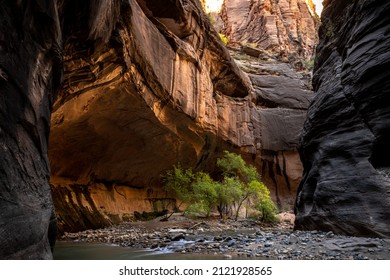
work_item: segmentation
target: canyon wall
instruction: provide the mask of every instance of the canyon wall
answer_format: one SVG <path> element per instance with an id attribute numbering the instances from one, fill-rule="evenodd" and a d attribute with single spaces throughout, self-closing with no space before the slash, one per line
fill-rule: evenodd
<path id="1" fill-rule="evenodd" d="M 315 91 L 314 100 L 309 109 L 300 146 L 300 151 L 304 169 L 304 176 L 299 188 L 296 204 L 296 216 L 295 229 L 331 231 L 342 234 L 374 236 L 390 236 L 390 108 L 390 50 L 390 3 L 386 1 L 359 0 L 355 1 L 327 0 L 322 15 L 322 25 L 320 29 L 320 43 L 318 47 L 313 83 Z"/>
<path id="2" fill-rule="evenodd" d="M 11 2 L 6 4 L 0 1 L 0 110 L 0 258 L 25 259 L 46 259 L 51 258 L 50 245 L 54 244 L 56 232 L 55 219 L 49 185 L 48 138 L 50 123 L 50 108 L 55 92 L 61 81 L 61 74 L 60 31 L 58 19 L 55 15 L 55 5 L 48 2 L 38 1 Z"/>
<path id="3" fill-rule="evenodd" d="M 316 45 L 318 41 L 318 36 L 316 31 L 320 20 L 314 11 L 314 7 L 311 1 L 301 0 L 278 0 L 280 1 L 266 0 L 257 1 L 249 0 L 225 0 L 220 15 L 222 22 L 221 33 L 225 34 L 229 41 L 244 44 L 255 45 L 266 50 L 276 55 L 281 59 L 295 61 L 299 58 L 304 59 L 309 59 L 313 56 Z"/>
<path id="4" fill-rule="evenodd" d="M 52 119 L 49 154 L 52 172 L 51 183 L 61 230 L 84 230 L 84 216 L 91 220 L 89 224 L 98 227 L 126 218 L 136 211 L 156 211 L 153 201 L 166 201 L 166 195 L 161 189 L 161 174 L 175 164 L 213 171 L 216 159 L 226 148 L 256 155 L 255 138 L 251 124 L 251 86 L 248 78 L 235 64 L 206 19 L 197 1 L 190 1 L 161 3 L 157 1 L 125 1 L 121 3 L 115 28 L 105 41 L 88 39 L 91 35 L 87 32 L 79 32 L 64 41 L 64 85 L 54 105 Z M 83 26 L 82 22 L 88 20 L 89 8 L 77 7 L 78 15 L 71 9 L 69 16 L 74 26 Z M 128 197 L 124 207 L 111 208 L 110 203 L 121 203 L 120 198 Z M 69 193 L 69 201 L 62 201 L 62 193 Z M 77 223 L 67 222 L 70 218 Z M 82 186 L 85 191 L 77 191 Z"/>
<path id="5" fill-rule="evenodd" d="M 216 159 L 226 150 L 239 153 L 249 162 L 257 166 L 279 206 L 288 208 L 292 205 L 302 170 L 296 149 L 299 134 L 311 96 L 306 75 L 295 71 L 290 65 L 268 57 L 267 63 L 239 52 L 235 54 L 240 67 L 235 62 L 203 12 L 199 2 L 194 0 L 144 1 L 97 0 L 85 1 L 36 1 L 3 4 L 0 41 L 1 127 L 1 215 L 1 258 L 50 258 L 56 230 L 50 186 L 56 211 L 59 232 L 99 227 L 129 219 L 137 211 L 159 211 L 174 199 L 161 190 L 161 173 L 180 162 L 182 166 L 214 172 Z"/>
<path id="6" fill-rule="evenodd" d="M 215 173 L 215 161 L 227 150 L 239 153 L 249 162 L 257 166 L 278 205 L 284 209 L 292 209 L 302 169 L 296 148 L 311 94 L 307 84 L 307 77 L 293 70 L 288 64 L 275 61 L 262 66 L 258 60 L 247 58 L 249 74 L 244 73 L 233 60 L 197 1 L 164 1 L 122 1 L 115 28 L 105 41 L 91 40 L 88 30 L 73 32 L 64 43 L 64 85 L 54 105 L 51 130 L 49 155 L 52 169 L 51 183 L 59 224 L 59 231 L 75 231 L 92 227 L 99 227 L 127 219 L 136 211 L 160 211 L 172 198 L 161 190 L 161 174 L 175 164 Z M 73 13 L 72 22 L 66 25 L 70 30 L 88 20 L 89 7 L 78 7 L 76 15 L 64 5 L 63 11 Z"/>

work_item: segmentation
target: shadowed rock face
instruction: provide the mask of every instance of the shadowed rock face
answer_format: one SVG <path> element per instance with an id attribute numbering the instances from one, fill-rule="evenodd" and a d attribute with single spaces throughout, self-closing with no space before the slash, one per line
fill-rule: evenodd
<path id="1" fill-rule="evenodd" d="M 303 72 L 296 72 L 289 64 L 281 62 L 275 59 L 269 59 L 265 61 L 256 58 L 234 53 L 233 55 L 237 62 L 244 71 L 248 73 L 252 84 L 254 93 L 252 114 L 254 133 L 257 145 L 257 159 L 263 180 L 270 189 L 273 197 L 281 209 L 289 209 L 294 202 L 298 185 L 303 171 L 297 148 L 301 131 L 306 115 L 306 111 L 312 97 L 312 91 L 307 88 L 309 80 Z"/>
<path id="2" fill-rule="evenodd" d="M 55 221 L 49 183 L 49 168 L 47 154 L 48 139 L 50 119 L 50 107 L 53 98 L 53 94 L 60 83 L 61 77 L 61 64 L 59 23 L 55 16 L 55 6 L 51 2 L 37 1 L 16 1 L 10 4 L 0 1 L 1 8 L 0 13 L 1 22 L 0 27 L 0 249 L 0 259 L 46 259 L 51 258 L 50 241 L 53 246 L 55 238 Z"/>
<path id="3" fill-rule="evenodd" d="M 390 53 L 389 49 L 390 43 L 390 3 L 386 1 L 326 1 L 322 17 L 323 24 L 320 29 L 320 41 L 314 74 L 315 98 L 309 109 L 300 146 L 301 157 L 304 165 L 304 177 L 300 185 L 296 205 L 295 229 L 312 229 L 331 230 L 338 233 L 353 235 L 380 236 L 390 236 L 390 151 L 389 147 L 390 133 Z"/>

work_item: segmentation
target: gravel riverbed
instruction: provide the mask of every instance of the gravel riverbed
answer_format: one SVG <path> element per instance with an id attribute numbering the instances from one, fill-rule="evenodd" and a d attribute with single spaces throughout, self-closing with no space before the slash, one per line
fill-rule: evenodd
<path id="1" fill-rule="evenodd" d="M 172 221 L 164 222 L 157 221 L 139 222 L 128 222 L 102 229 L 91 230 L 75 233 L 65 233 L 59 240 L 79 242 L 107 243 L 139 249 L 144 249 L 169 253 L 173 252 L 185 254 L 210 254 L 217 255 L 224 259 L 238 258 L 261 259 L 300 260 L 304 259 L 315 260 L 347 260 L 390 259 L 390 239 L 351 237 L 336 235 L 331 232 L 309 231 L 292 231 L 292 223 L 286 220 L 277 225 L 272 226 L 249 220 L 236 221 L 228 220 L 193 220 L 182 217 Z"/>

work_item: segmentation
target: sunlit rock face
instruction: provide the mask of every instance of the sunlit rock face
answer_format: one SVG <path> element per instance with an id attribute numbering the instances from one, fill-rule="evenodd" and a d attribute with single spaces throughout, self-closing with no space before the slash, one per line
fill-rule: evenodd
<path id="1" fill-rule="evenodd" d="M 270 188 L 274 199 L 284 209 L 291 209 L 302 170 L 296 148 L 311 93 L 305 82 L 305 77 L 297 73 L 287 64 L 260 67 L 253 70 L 249 76 L 240 70 L 223 45 L 197 1 L 140 1 L 109 7 L 95 8 L 94 13 L 110 21 L 117 19 L 111 33 L 95 38 L 100 31 L 99 27 L 78 31 L 79 26 L 88 26 L 90 11 L 88 7 L 66 5 L 62 8 L 65 20 L 69 18 L 64 43 L 64 85 L 54 105 L 52 119 L 49 154 L 52 172 L 51 183 L 59 221 L 59 232 L 102 226 L 128 219 L 136 211 L 161 211 L 163 206 L 168 204 L 170 198 L 161 190 L 161 174 L 175 164 L 213 172 L 216 160 L 226 149 L 242 154 L 245 159 L 259 168 L 264 180 Z M 109 18 L 102 10 L 114 13 Z"/>
<path id="2" fill-rule="evenodd" d="M 64 85 L 54 105 L 52 119 L 49 154 L 52 172 L 51 182 L 61 230 L 77 230 L 87 227 L 97 227 L 121 220 L 132 215 L 136 211 L 159 211 L 167 195 L 161 189 L 161 173 L 176 164 L 213 171 L 216 159 L 226 148 L 249 155 L 256 155 L 255 138 L 252 125 L 251 114 L 250 80 L 233 62 L 216 33 L 212 32 L 209 24 L 197 1 L 172 2 L 150 1 L 130 1 L 117 7 L 97 9 L 96 15 L 116 21 L 110 34 L 100 39 L 94 38 L 90 30 L 74 30 L 80 26 L 87 26 L 90 11 L 89 7 L 75 7 L 71 4 L 64 4 L 64 18 L 71 21 L 67 26 L 70 33 L 64 41 Z M 82 216 L 88 216 L 89 222 L 83 223 Z M 109 17 L 103 13 L 108 10 L 114 14 Z M 120 203 L 126 197 L 126 203 Z"/>
<path id="3" fill-rule="evenodd" d="M 375 236 L 390 236 L 390 151 L 389 147 L 390 135 L 390 71 L 390 19 L 387 15 L 390 11 L 390 1 L 337 1 L 325 1 L 320 32 L 320 43 L 318 49 L 313 83 L 315 91 L 315 97 L 309 109 L 300 146 L 301 157 L 304 165 L 304 176 L 300 185 L 296 205 L 295 229 L 309 229 L 331 230 L 340 234 Z"/>
<path id="4" fill-rule="evenodd" d="M 225 0 L 220 13 L 224 23 L 224 28 L 220 31 L 227 36 L 230 41 L 240 43 L 251 43 L 287 59 L 291 56 L 307 59 L 313 55 L 315 47 L 318 41 L 317 32 L 318 19 L 314 12 L 314 7 L 310 1 L 302 0 L 281 0 L 277 1 L 267 0 L 258 1 L 244 0 Z"/>

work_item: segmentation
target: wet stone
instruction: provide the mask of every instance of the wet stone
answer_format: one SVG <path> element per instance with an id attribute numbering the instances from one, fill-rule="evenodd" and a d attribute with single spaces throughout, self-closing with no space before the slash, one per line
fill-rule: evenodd
<path id="1" fill-rule="evenodd" d="M 188 229 L 182 226 L 173 229 L 165 228 L 161 225 L 158 230 L 151 228 L 150 229 L 130 224 L 114 226 L 106 229 L 92 230 L 76 233 L 65 233 L 62 239 L 68 241 L 109 243 L 132 248 L 142 249 L 161 250 L 189 254 L 217 254 L 223 259 L 224 254 L 242 258 L 297 259 L 389 259 L 390 255 L 390 239 L 346 237 L 336 235 L 332 232 L 307 232 L 297 231 L 293 232 L 263 229 L 253 229 L 253 233 L 247 233 L 248 229 L 237 225 L 230 221 L 226 221 L 215 226 L 205 224 L 201 226 L 208 229 L 199 235 L 198 231 Z M 217 233 L 224 230 L 223 236 Z M 238 232 L 245 229 L 245 234 Z"/>

